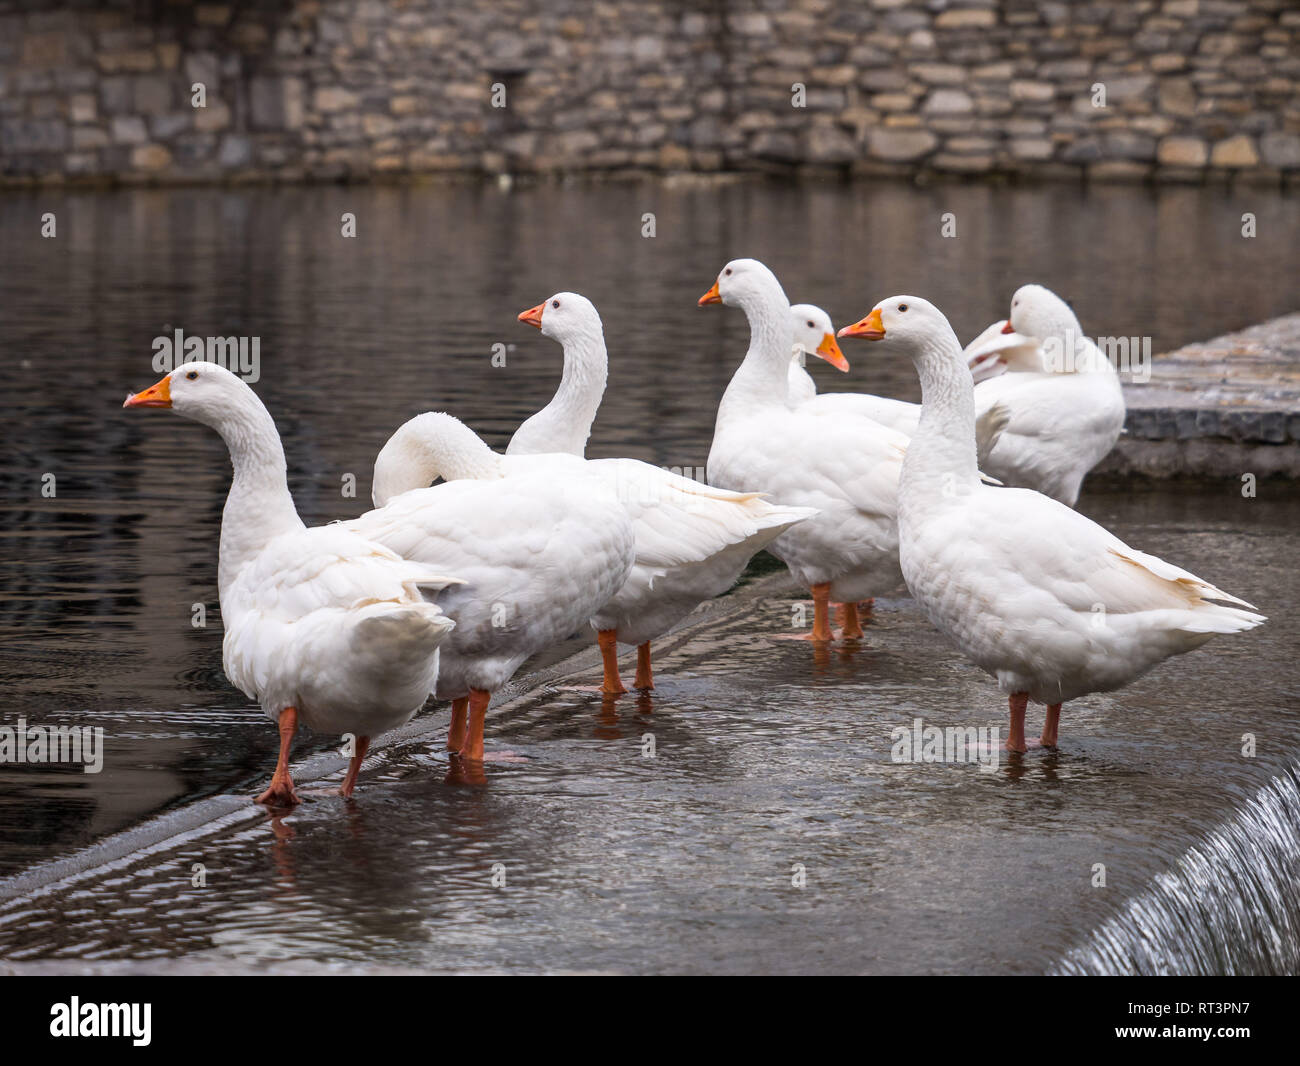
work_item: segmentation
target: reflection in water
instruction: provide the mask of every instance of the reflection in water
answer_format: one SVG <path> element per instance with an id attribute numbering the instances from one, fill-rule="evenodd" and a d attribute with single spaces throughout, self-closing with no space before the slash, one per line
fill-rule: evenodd
<path id="1" fill-rule="evenodd" d="M 3 360 L 0 364 L 0 425 L 9 427 L 1 476 L 0 635 L 6 715 L 42 724 L 105 727 L 105 770 L 0 767 L 0 875 L 85 844 L 161 809 L 220 791 L 253 792 L 275 759 L 275 729 L 222 678 L 215 544 L 230 462 L 215 435 L 176 418 L 129 419 L 119 408 L 125 393 L 153 382 L 152 338 L 169 333 L 260 338 L 262 395 L 285 437 L 291 490 L 309 524 L 362 510 L 373 456 L 395 426 L 422 410 L 449 408 L 498 445 L 555 390 L 560 352 L 514 316 L 560 288 L 586 292 L 602 311 L 611 353 L 610 391 L 594 430 L 591 455 L 628 455 L 675 468 L 704 466 L 718 399 L 748 342 L 742 314 L 701 315 L 694 301 L 727 257 L 758 255 L 788 281 L 791 298 L 822 303 L 838 323 L 855 319 L 885 293 L 930 295 L 966 338 L 998 316 L 1016 285 L 1039 279 L 1073 300 L 1087 329 L 1152 337 L 1157 352 L 1293 309 L 1298 201 L 1260 190 L 761 184 L 706 188 L 650 184 L 496 190 L 472 187 L 10 193 L 0 201 Z M 1248 503 L 1212 488 L 1201 494 L 1090 494 L 1082 507 L 1128 540 L 1258 600 L 1272 621 L 1245 640 L 1182 659 L 1120 694 L 1079 701 L 1060 754 L 1033 753 L 994 776 L 947 766 L 897 767 L 888 761 L 890 728 L 920 715 L 937 724 L 1002 724 L 1006 707 L 987 679 L 956 657 L 903 599 L 881 600 L 858 647 L 771 639 L 791 629 L 790 601 L 774 602 L 702 642 L 668 653 L 654 693 L 607 703 L 591 693 L 559 689 L 490 722 L 489 743 L 528 762 L 492 762 L 472 779 L 434 746 L 368 771 L 354 808 L 325 796 L 273 824 L 259 816 L 38 902 L 0 907 L 0 957 L 156 958 L 381 962 L 432 969 L 765 969 L 890 971 L 1044 969 L 1260 786 L 1266 770 L 1238 757 L 1232 738 L 1263 726 L 1292 745 L 1300 715 L 1277 662 L 1290 663 L 1297 511 L 1267 491 Z M 869 388 L 915 400 L 913 369 L 864 353 L 849 376 L 812 367 L 822 389 Z M 36 204 L 60 214 L 59 239 L 47 242 L 30 223 Z M 1091 890 L 1087 872 L 1100 860 L 1113 872 L 1109 896 Z M 1261 218 L 1256 240 L 1238 236 L 1245 209 Z M 358 239 L 338 236 L 343 210 L 359 216 Z M 790 889 L 791 863 L 808 866 L 809 888 Z M 937 219 L 956 213 L 959 238 L 943 240 Z M 644 211 L 657 213 L 657 238 L 639 237 Z M 206 889 L 190 886 L 193 862 L 210 870 Z M 489 886 L 495 862 L 507 866 L 507 889 Z M 44 474 L 56 475 L 57 496 L 40 495 Z M 336 741 L 303 737 L 294 754 Z"/>

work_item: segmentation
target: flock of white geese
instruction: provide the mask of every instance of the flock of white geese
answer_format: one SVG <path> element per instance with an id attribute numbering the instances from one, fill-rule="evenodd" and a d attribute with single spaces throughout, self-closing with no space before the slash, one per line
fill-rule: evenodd
<path id="1" fill-rule="evenodd" d="M 307 528 L 287 488 L 285 455 L 272 416 L 245 382 L 213 362 L 184 363 L 123 406 L 168 408 L 216 430 L 228 445 L 234 472 L 220 531 L 219 581 L 225 675 L 279 725 L 280 751 L 274 777 L 259 801 L 278 808 L 298 803 L 288 764 L 297 725 L 357 741 L 340 792 L 351 795 L 371 738 L 408 721 L 432 695 L 452 704 L 447 746 L 455 759 L 482 762 L 488 701 L 527 658 L 591 623 L 602 651 L 605 694 L 622 694 L 617 645 L 636 646 L 636 687 L 653 688 L 650 646 L 702 602 L 729 590 L 754 554 L 767 547 L 813 595 L 813 641 L 834 640 L 829 605 L 841 604 L 841 638 L 861 637 L 860 603 L 905 585 L 933 623 L 997 682 L 1010 701 L 1009 751 L 1024 752 L 1027 702 L 1046 705 L 1041 745 L 1056 746 L 1061 704 L 1087 693 L 1117 689 L 1164 659 L 1264 621 L 1251 605 L 1163 560 L 1136 550 L 1073 509 L 1085 473 L 1114 446 L 1125 416 L 1118 376 L 1105 355 L 1086 342 L 1070 306 L 1040 285 L 1017 289 L 1008 314 L 963 350 L 942 312 L 917 296 L 891 296 L 837 336 L 865 338 L 913 362 L 921 380 L 921 405 L 859 393 L 818 394 L 802 358 L 812 353 L 847 371 L 830 319 L 814 305 L 791 305 L 775 275 L 756 259 L 735 259 L 698 302 L 739 307 L 749 319 L 751 342 L 720 403 L 704 484 L 631 459 L 585 459 L 585 445 L 606 385 L 607 357 L 599 314 L 580 294 L 559 293 L 518 316 L 564 346 L 563 380 L 552 402 L 521 425 L 502 456 L 450 414 L 424 413 L 401 426 L 376 457 L 372 510 L 352 520 Z"/>

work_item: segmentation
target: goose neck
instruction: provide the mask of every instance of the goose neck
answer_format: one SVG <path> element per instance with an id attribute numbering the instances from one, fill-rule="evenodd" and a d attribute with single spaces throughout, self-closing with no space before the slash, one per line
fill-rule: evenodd
<path id="1" fill-rule="evenodd" d="M 761 286 L 745 294 L 737 301 L 746 315 L 750 328 L 750 343 L 745 357 L 725 392 L 720 409 L 720 418 L 730 411 L 766 406 L 784 406 L 786 402 L 791 351 L 790 305 L 778 283 L 769 286 Z"/>
<path id="2" fill-rule="evenodd" d="M 273 539 L 281 534 L 304 528 L 288 489 L 286 461 L 280 438 L 270 414 L 259 400 L 249 391 L 251 401 L 223 418 L 216 427 L 228 447 L 233 469 L 232 482 L 223 511 L 221 531 L 218 582 L 223 595 L 243 567 Z"/>
<path id="3" fill-rule="evenodd" d="M 410 490 L 427 487 L 439 478 L 449 481 L 490 479 L 501 476 L 500 458 L 468 427 L 450 415 L 430 412 L 414 417 L 398 429 L 380 451 L 374 467 L 372 497 L 376 507 L 383 507 L 394 497 Z"/>
<path id="4" fill-rule="evenodd" d="M 549 403 L 521 425 L 507 450 L 507 454 L 564 452 L 582 457 L 607 384 L 608 358 L 602 330 L 597 326 L 571 335 L 563 341 L 564 366 L 560 385 Z"/>
<path id="5" fill-rule="evenodd" d="M 922 409 L 918 427 L 908 446 L 903 466 L 902 507 L 939 502 L 974 491 L 979 482 L 976 454 L 973 382 L 962 360 L 957 340 L 949 328 L 946 336 L 928 339 L 914 354 L 922 389 Z"/>

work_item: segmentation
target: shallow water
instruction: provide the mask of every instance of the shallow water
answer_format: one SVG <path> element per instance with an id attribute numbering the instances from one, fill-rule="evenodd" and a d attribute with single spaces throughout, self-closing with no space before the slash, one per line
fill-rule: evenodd
<path id="1" fill-rule="evenodd" d="M 590 452 L 702 468 L 717 400 L 746 345 L 743 315 L 694 305 L 727 256 L 754 253 L 779 271 L 793 299 L 821 302 L 841 324 L 898 290 L 935 298 L 964 338 L 1000 315 L 1014 285 L 1039 279 L 1073 299 L 1087 330 L 1153 336 L 1158 351 L 1294 309 L 1296 201 L 1257 191 L 869 186 L 743 185 L 718 189 L 631 185 L 602 187 L 252 190 L 13 195 L 2 200 L 0 424 L 6 425 L 0 599 L 4 723 L 104 726 L 105 771 L 0 765 L 0 874 L 9 874 L 204 794 L 250 789 L 273 765 L 274 730 L 221 676 L 214 545 L 230 467 L 214 434 L 161 412 L 122 412 L 121 396 L 152 382 L 151 339 L 168 332 L 261 337 L 262 394 L 284 434 L 292 491 L 309 523 L 362 510 L 372 456 L 394 426 L 421 409 L 451 409 L 498 446 L 558 381 L 560 349 L 513 318 L 559 288 L 586 292 L 604 313 L 612 379 Z M 935 724 L 1001 724 L 1002 707 L 989 680 L 963 664 L 903 600 L 884 602 L 865 649 L 818 665 L 808 645 L 767 638 L 789 624 L 784 600 L 666 663 L 652 709 L 560 690 L 488 735 L 531 758 L 489 767 L 487 787 L 450 787 L 436 753 L 409 752 L 384 780 L 368 774 L 356 807 L 319 799 L 285 821 L 295 835 L 280 840 L 262 815 L 123 877 L 98 878 L 58 913 L 5 911 L 0 957 L 276 959 L 440 968 L 683 970 L 1043 970 L 1282 769 L 1296 752 L 1300 707 L 1290 644 L 1299 508 L 1271 486 L 1250 501 L 1231 488 L 1088 495 L 1080 506 L 1139 547 L 1168 556 L 1262 606 L 1271 624 L 1172 663 L 1122 693 L 1067 707 L 1062 750 L 989 775 L 970 767 L 892 765 L 888 729 L 919 714 Z M 851 376 L 813 368 L 823 388 L 858 385 L 914 399 L 912 372 L 858 347 Z M 223 872 L 204 890 L 188 889 L 193 861 Z M 506 864 L 507 889 L 484 888 L 493 862 Z M 1258 213 L 1259 237 L 1239 237 L 1242 211 Z M 661 757 L 642 759 L 638 738 L 654 731 Z M 341 212 L 357 214 L 358 238 L 338 236 Z M 56 212 L 58 237 L 39 238 L 41 212 Z M 1240 736 L 1258 733 L 1260 757 L 1240 757 Z M 957 214 L 957 239 L 938 236 L 943 212 Z M 1107 863 L 1109 888 L 1090 887 L 1093 863 Z M 789 887 L 794 862 L 806 864 L 808 888 Z M 656 213 L 656 238 L 639 236 L 644 211 Z M 191 626 L 193 604 L 207 605 L 207 628 Z M 509 345 L 505 368 L 490 363 L 496 342 Z M 56 475 L 57 497 L 40 496 L 45 473 Z M 357 499 L 340 494 L 347 473 L 356 474 Z"/>
<path id="2" fill-rule="evenodd" d="M 488 763 L 485 786 L 466 783 L 438 750 L 438 734 L 400 748 L 366 773 L 355 803 L 319 794 L 282 820 L 251 809 L 218 831 L 112 867 L 46 895 L 0 905 L 0 959 L 71 966 L 117 960 L 177 960 L 222 971 L 267 966 L 526 971 L 1043 972 L 1062 965 L 1067 952 L 1095 962 L 1088 938 L 1186 853 L 1242 808 L 1299 754 L 1300 703 L 1286 635 L 1294 621 L 1297 506 L 1265 500 L 1102 494 L 1088 498 L 1093 510 L 1132 541 L 1214 576 L 1270 611 L 1270 625 L 1175 660 L 1121 692 L 1067 704 L 1060 750 L 1004 759 L 993 773 L 971 765 L 893 763 L 890 731 L 919 717 L 932 726 L 1004 725 L 1004 705 L 991 681 L 953 653 L 905 599 L 881 599 L 863 645 L 819 652 L 805 642 L 775 639 L 790 628 L 791 599 L 775 594 L 665 650 L 656 694 L 608 703 L 563 681 L 489 726 L 489 748 L 525 761 Z M 1216 944 L 1230 929 L 1182 929 L 1195 915 L 1151 911 L 1164 941 Z M 1271 889 L 1285 913 L 1266 928 L 1295 933 L 1295 881 Z M 1223 861 L 1222 876 L 1253 877 L 1248 852 Z M 1242 757 L 1241 737 L 1257 736 L 1258 756 Z M 206 871 L 206 886 L 192 885 L 196 863 Z M 805 888 L 792 887 L 797 863 L 804 867 Z M 1105 864 L 1106 884 L 1095 886 L 1096 864 Z M 643 755 L 646 735 L 654 737 L 655 758 Z"/>

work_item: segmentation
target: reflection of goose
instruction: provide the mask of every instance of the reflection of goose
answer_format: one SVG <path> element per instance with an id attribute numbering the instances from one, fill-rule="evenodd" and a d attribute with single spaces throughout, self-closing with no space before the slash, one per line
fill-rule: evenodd
<path id="1" fill-rule="evenodd" d="M 603 459 L 590 461 L 589 468 L 614 488 L 635 524 L 636 562 L 629 577 L 617 594 L 592 617 L 603 659 L 603 691 L 611 695 L 625 692 L 617 666 L 617 643 L 637 646 L 636 689 L 653 689 L 650 642 L 663 635 L 701 603 L 731 589 L 753 555 L 789 527 L 814 513 L 808 509 L 771 505 L 757 493 L 738 493 L 716 488 L 632 459 Z M 563 345 L 564 369 L 560 387 L 550 403 L 519 426 L 507 449 L 508 457 L 560 451 L 581 457 L 605 388 L 608 360 L 601 319 L 592 303 L 576 293 L 560 293 L 518 316 Z"/>
<path id="2" fill-rule="evenodd" d="M 904 459 L 899 494 L 900 557 L 908 587 L 932 620 L 973 662 L 997 678 L 1010 703 L 1009 751 L 1025 751 L 1024 718 L 1028 700 L 1048 705 L 1041 743 L 1056 746 L 1061 703 L 1088 693 L 1117 689 L 1169 657 L 1197 648 L 1216 634 L 1247 630 L 1265 621 L 1249 604 L 1160 559 L 1129 547 L 1102 527 L 1055 500 L 1028 489 L 987 487 L 978 478 L 971 430 L 975 419 L 974 390 L 959 345 L 945 317 L 930 303 L 907 295 L 882 301 L 862 320 L 839 334 L 884 341 L 913 358 L 922 386 L 922 421 Z"/>
<path id="3" fill-rule="evenodd" d="M 752 331 L 749 349 L 720 402 L 708 467 L 709 483 L 740 491 L 762 491 L 787 504 L 814 507 L 820 514 L 784 532 L 768 549 L 786 564 L 797 581 L 812 591 L 814 602 L 813 640 L 830 640 L 829 601 L 851 604 L 894 589 L 901 579 L 897 558 L 897 480 L 908 437 L 852 409 L 815 411 L 810 403 L 791 408 L 787 402 L 791 341 L 791 309 L 780 283 L 766 266 L 749 258 L 728 263 L 700 304 L 725 303 L 743 308 Z"/>
<path id="4" fill-rule="evenodd" d="M 127 399 L 127 407 L 164 407 L 218 430 L 229 448 L 234 472 L 221 523 L 218 584 L 224 625 L 223 662 L 227 677 L 279 724 L 281 745 L 276 772 L 259 802 L 280 806 L 297 803 L 288 767 L 291 742 L 299 721 L 318 732 L 355 735 L 355 751 L 341 790 L 350 796 L 371 737 L 405 723 L 421 708 L 438 675 L 438 648 L 454 624 L 421 590 L 437 591 L 457 582 L 432 567 L 404 559 L 379 544 L 338 526 L 304 527 L 287 488 L 284 453 L 273 420 L 253 391 L 239 378 L 214 363 L 185 363 L 152 387 Z"/>
<path id="5" fill-rule="evenodd" d="M 1007 424 L 987 456 L 981 455 L 981 469 L 1008 485 L 1035 489 L 1073 507 L 1085 475 L 1111 451 L 1124 426 L 1125 406 L 1118 375 L 1107 356 L 1084 336 L 1076 316 L 1065 302 L 1045 287 L 1025 284 L 1014 293 L 1007 323 L 990 327 L 964 353 L 979 383 L 975 390 L 976 413 L 982 415 L 996 405 L 1006 410 Z M 1000 349 L 994 336 L 1007 343 Z"/>
<path id="6" fill-rule="evenodd" d="M 483 730 L 489 699 L 528 657 L 570 636 L 624 584 L 633 562 L 633 524 L 612 490 L 581 460 L 565 455 L 503 457 L 493 452 L 473 431 L 448 414 L 427 413 L 405 423 L 384 446 L 375 463 L 373 497 L 379 508 L 345 524 L 347 528 L 374 539 L 407 558 L 443 566 L 463 577 L 464 584 L 440 594 L 439 603 L 458 625 L 445 645 L 436 696 L 454 701 L 447 747 L 474 761 L 483 760 Z M 431 488 L 425 486 L 440 476 L 448 482 Z"/>

